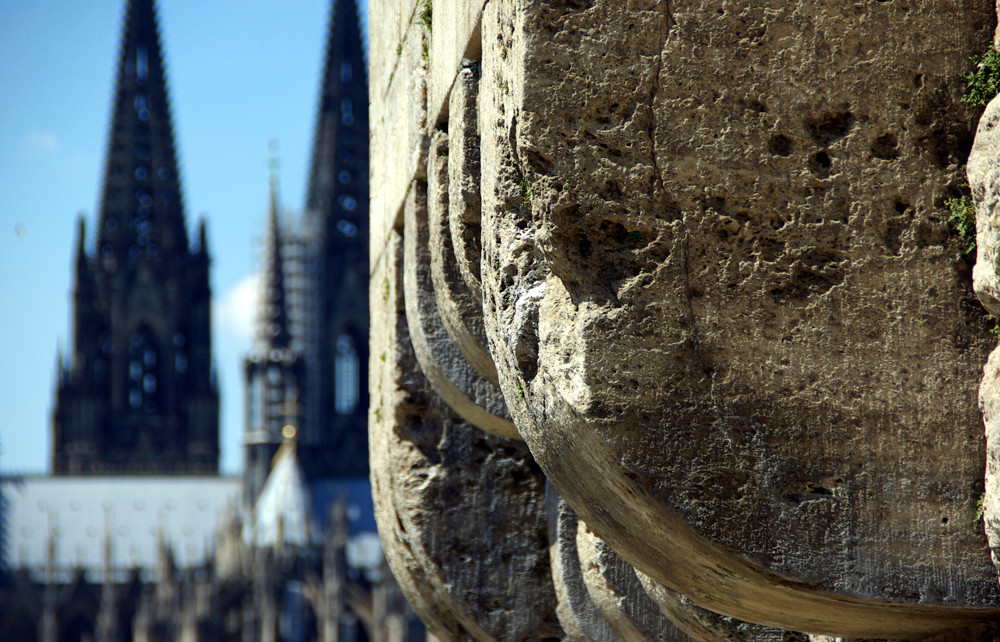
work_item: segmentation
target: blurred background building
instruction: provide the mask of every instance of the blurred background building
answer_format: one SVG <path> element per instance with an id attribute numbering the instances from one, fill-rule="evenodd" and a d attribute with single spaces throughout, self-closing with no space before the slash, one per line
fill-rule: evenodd
<path id="1" fill-rule="evenodd" d="M 275 174 L 272 182 L 257 344 L 245 361 L 247 417 L 243 478 L 219 476 L 219 394 L 212 359 L 210 328 L 209 245 L 203 220 L 193 241 L 188 238 L 154 0 L 127 1 L 106 159 L 101 208 L 91 243 L 81 216 L 76 250 L 72 349 L 59 357 L 53 426 L 52 476 L 4 477 L 0 482 L 0 640 L 423 640 L 425 629 L 406 604 L 384 566 L 373 519 L 367 464 L 367 238 L 368 168 L 367 73 L 355 0 L 333 0 L 307 200 L 300 217 L 281 210 Z"/>

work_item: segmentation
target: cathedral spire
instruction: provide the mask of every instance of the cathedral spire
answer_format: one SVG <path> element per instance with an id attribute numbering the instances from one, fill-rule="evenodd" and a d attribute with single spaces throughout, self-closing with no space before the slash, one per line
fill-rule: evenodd
<path id="1" fill-rule="evenodd" d="M 277 161 L 272 158 L 271 167 L 268 227 L 264 281 L 264 293 L 259 337 L 267 348 L 288 348 L 291 340 L 285 290 L 283 244 L 278 214 L 279 207 L 278 196 Z"/>
<path id="2" fill-rule="evenodd" d="M 190 248 L 185 225 L 162 54 L 153 0 L 126 0 L 95 250 L 88 256 L 85 226 L 81 219 L 77 242 L 73 343 L 67 375 L 59 381 L 53 418 L 53 469 L 57 474 L 214 473 L 218 470 L 218 392 L 211 361 L 209 258 L 203 231 L 198 252 Z"/>
<path id="3" fill-rule="evenodd" d="M 356 0 L 334 0 L 327 41 L 326 55 L 318 118 L 315 133 L 306 206 L 308 210 L 330 217 L 335 201 L 335 196 L 356 177 L 351 174 L 367 171 L 367 79 Z M 358 154 L 358 143 L 365 143 L 359 147 L 364 153 Z M 364 142 L 357 139 L 364 132 Z"/>
<path id="4" fill-rule="evenodd" d="M 97 253 L 106 263 L 113 259 L 119 265 L 133 263 L 143 256 L 186 254 L 188 248 L 166 81 L 153 0 L 128 0 L 124 30 L 119 57 L 111 127 L 108 144 L 98 236 Z"/>

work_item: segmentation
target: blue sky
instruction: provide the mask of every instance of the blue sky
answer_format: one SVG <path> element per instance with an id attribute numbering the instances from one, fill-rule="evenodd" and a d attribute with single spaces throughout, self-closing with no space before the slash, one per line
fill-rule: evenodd
<path id="1" fill-rule="evenodd" d="M 45 472 L 49 467 L 51 415 L 57 346 L 70 347 L 71 267 L 78 214 L 86 213 L 89 237 L 97 214 L 124 0 L 7 0 L 0 3 L 0 472 Z M 212 264 L 214 351 L 222 386 L 222 472 L 238 472 L 242 466 L 243 386 L 240 363 L 251 344 L 253 279 L 267 202 L 269 141 L 279 141 L 281 203 L 294 212 L 303 205 L 325 45 L 330 0 L 243 0 L 239 3 L 223 0 L 159 0 L 158 7 L 187 220 L 191 230 L 202 215 L 207 219 Z"/>

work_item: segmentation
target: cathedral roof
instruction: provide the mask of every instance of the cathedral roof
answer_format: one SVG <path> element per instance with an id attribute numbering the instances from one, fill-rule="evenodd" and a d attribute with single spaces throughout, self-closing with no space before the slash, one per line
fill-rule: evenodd
<path id="1" fill-rule="evenodd" d="M 95 573 L 103 568 L 106 544 L 110 538 L 113 569 L 124 570 L 137 567 L 146 572 L 155 572 L 160 542 L 170 547 L 180 568 L 202 565 L 211 555 L 216 532 L 222 525 L 226 507 L 239 501 L 240 478 L 207 476 L 87 476 L 44 476 L 1 479 L 0 484 L 6 533 L 1 559 L 10 568 L 24 568 L 39 572 L 47 567 L 50 543 L 54 545 L 56 568 L 67 572 L 75 566 Z"/>
<path id="2" fill-rule="evenodd" d="M 122 37 L 107 153 L 97 245 L 98 256 L 113 257 L 119 262 L 136 260 L 140 257 L 187 253 L 188 247 L 166 80 L 154 0 L 129 0 L 126 10 L 124 31 Z"/>

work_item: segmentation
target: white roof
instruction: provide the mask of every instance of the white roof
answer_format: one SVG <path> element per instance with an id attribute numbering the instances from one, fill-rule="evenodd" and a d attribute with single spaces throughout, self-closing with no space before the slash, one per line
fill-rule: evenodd
<path id="1" fill-rule="evenodd" d="M 281 543 L 301 546 L 311 543 L 313 528 L 311 521 L 311 499 L 296 454 L 295 443 L 285 440 L 274 457 L 272 467 L 254 508 L 254 532 L 246 533 L 257 545 L 272 546 Z"/>
<path id="2" fill-rule="evenodd" d="M 160 532 L 173 552 L 176 565 L 181 568 L 201 565 L 214 550 L 216 533 L 228 507 L 235 507 L 241 488 L 239 478 L 200 476 L 39 476 L 0 479 L 0 492 L 6 505 L 2 556 L 8 567 L 41 570 L 47 568 L 49 544 L 54 538 L 56 568 L 61 569 L 78 568 L 95 571 L 103 569 L 106 541 L 110 535 L 113 568 L 119 570 L 137 567 L 143 570 L 155 570 Z"/>

